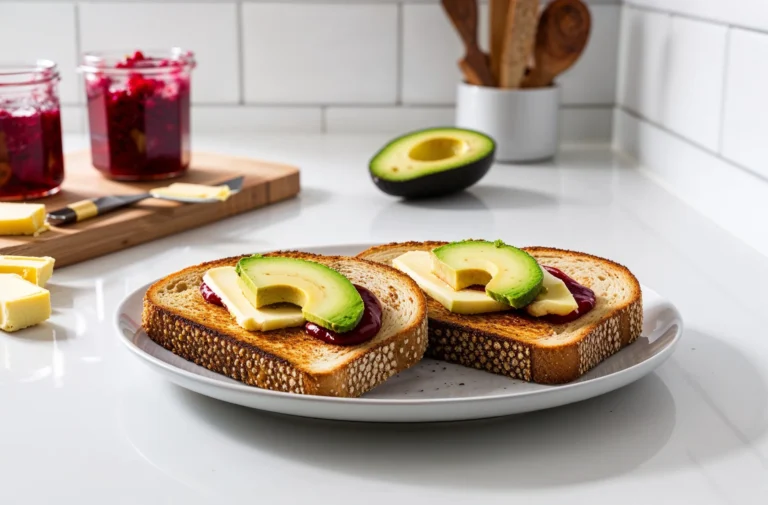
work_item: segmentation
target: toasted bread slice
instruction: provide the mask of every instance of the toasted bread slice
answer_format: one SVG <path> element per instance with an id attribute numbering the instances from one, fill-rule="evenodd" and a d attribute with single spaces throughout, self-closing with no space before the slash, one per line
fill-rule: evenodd
<path id="1" fill-rule="evenodd" d="M 427 297 L 429 328 L 428 356 L 528 381 L 547 384 L 565 383 L 576 379 L 605 359 L 638 338 L 641 333 L 643 316 L 640 284 L 627 268 L 611 261 L 587 254 L 550 248 L 531 247 L 525 249 L 543 265 L 556 267 L 595 292 L 597 299 L 596 307 L 585 315 L 567 324 L 555 324 L 527 315 L 523 310 L 474 315 L 463 315 L 450 312 L 433 299 Z M 357 256 L 389 265 L 394 258 L 408 251 L 433 249 L 445 242 L 410 242 L 389 244 L 370 248 Z"/>
<path id="2" fill-rule="evenodd" d="M 251 332 L 239 327 L 226 309 L 206 302 L 199 291 L 203 276 L 209 268 L 235 265 L 240 257 L 229 258 L 194 266 L 173 274 L 153 284 L 144 296 L 143 328 L 151 339 L 181 357 L 246 384 L 268 389 L 303 394 L 346 397 L 360 396 L 398 372 L 410 367 L 422 359 L 426 347 L 427 335 L 426 300 L 418 285 L 406 275 L 390 267 L 360 259 L 334 256 L 322 256 L 299 252 L 280 252 L 270 254 L 316 261 L 337 270 L 353 282 L 366 288 L 375 294 L 382 306 L 382 328 L 372 340 L 362 344 L 348 347 L 329 344 L 308 335 L 302 327 L 264 332 Z"/>

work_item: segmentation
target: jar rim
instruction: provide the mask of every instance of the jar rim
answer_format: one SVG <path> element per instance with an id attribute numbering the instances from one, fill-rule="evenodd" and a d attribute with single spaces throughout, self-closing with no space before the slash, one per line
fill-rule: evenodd
<path id="1" fill-rule="evenodd" d="M 88 51 L 83 53 L 82 62 L 78 68 L 79 72 L 114 74 L 129 74 L 133 73 L 152 74 L 160 74 L 170 72 L 179 67 L 159 66 L 147 66 L 128 68 L 117 68 L 115 64 L 125 60 L 126 56 L 134 54 L 136 50 L 123 51 L 119 50 L 109 51 Z M 169 49 L 154 49 L 140 50 L 151 60 L 169 60 L 179 62 L 185 67 L 195 68 L 196 64 L 193 51 L 183 49 L 179 47 L 173 47 Z"/>
<path id="2" fill-rule="evenodd" d="M 42 60 L 37 60 L 33 63 L 27 62 L 10 62 L 0 64 L 0 87 L 21 86 L 39 84 L 59 80 L 60 76 L 57 64 L 51 60 Z"/>

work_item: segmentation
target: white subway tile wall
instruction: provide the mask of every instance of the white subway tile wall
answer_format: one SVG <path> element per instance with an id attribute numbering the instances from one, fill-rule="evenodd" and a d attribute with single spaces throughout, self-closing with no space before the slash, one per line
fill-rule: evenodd
<path id="1" fill-rule="evenodd" d="M 280 133 L 321 133 L 323 129 L 322 109 L 317 107 L 285 106 L 254 106 L 224 105 L 220 106 L 200 105 L 192 108 L 191 128 L 193 134 L 224 134 L 234 132 L 250 132 L 259 133 L 263 132 Z"/>
<path id="2" fill-rule="evenodd" d="M 193 82 L 193 129 L 201 133 L 239 130 L 294 132 L 352 131 L 361 132 L 396 132 L 418 127 L 452 123 L 456 88 L 460 75 L 456 63 L 462 53 L 460 41 L 437 0 L 240 0 L 92 0 L 0 1 L 0 44 L 18 49 L 0 53 L 0 63 L 15 59 L 52 58 L 62 67 L 62 99 L 67 106 L 85 103 L 79 76 L 75 73 L 80 51 L 182 46 L 195 50 L 199 59 Z M 612 117 L 605 109 L 615 102 L 619 0 L 587 0 L 593 15 L 593 33 L 584 57 L 562 79 L 564 105 L 562 138 L 566 141 L 608 142 Z M 65 131 L 84 132 L 86 118 L 73 107 L 66 111 Z M 486 47 L 488 37 L 487 0 L 480 0 L 480 42 Z M 25 28 L 34 19 L 35 31 Z"/>
<path id="3" fill-rule="evenodd" d="M 192 98 L 195 103 L 237 103 L 239 99 L 239 52 L 237 32 L 237 7 L 235 2 L 182 3 L 142 2 L 133 3 L 115 2 L 79 3 L 79 20 L 80 46 L 83 51 L 112 50 L 130 50 L 134 48 L 166 48 L 178 46 L 195 51 L 199 66 L 193 72 Z"/>
<path id="4" fill-rule="evenodd" d="M 628 153 L 642 162 L 645 173 L 720 226 L 764 254 L 768 254 L 768 236 L 765 232 L 764 218 L 768 213 L 768 185 L 757 180 L 751 173 L 736 168 L 726 160 L 713 155 L 651 123 L 642 120 L 620 109 L 616 110 L 614 134 L 617 143 Z"/>
<path id="5" fill-rule="evenodd" d="M 720 129 L 725 62 L 727 27 L 679 17 L 672 17 L 667 50 L 666 72 L 661 78 L 662 100 L 662 123 L 672 130 L 713 151 L 718 149 Z"/>
<path id="6" fill-rule="evenodd" d="M 723 112 L 722 152 L 725 157 L 741 164 L 768 179 L 768 34 L 752 32 L 734 28 L 730 34 L 728 67 L 726 79 L 726 93 Z"/>
<path id="7" fill-rule="evenodd" d="M 412 4 L 403 6 L 402 44 L 402 102 L 408 104 L 451 104 L 455 102 L 456 87 L 461 78 L 457 63 L 464 53 L 463 46 L 457 33 L 446 17 L 440 4 Z M 482 48 L 487 50 L 488 42 L 488 5 L 481 5 L 479 12 L 478 40 Z"/>
<path id="8" fill-rule="evenodd" d="M 601 107 L 579 108 L 562 108 L 560 112 L 560 143 L 565 144 L 605 143 L 605 139 L 611 137 L 613 124 L 612 106 L 603 106 Z"/>
<path id="9" fill-rule="evenodd" d="M 0 47 L 4 48 L 0 55 L 0 64 L 7 63 L 29 62 L 39 59 L 47 59 L 55 61 L 59 66 L 63 79 L 60 85 L 60 98 L 62 103 L 73 104 L 80 100 L 79 83 L 75 73 L 77 62 L 77 43 L 75 13 L 75 5 L 70 3 L 34 3 L 8 2 L 0 4 Z"/>
<path id="10" fill-rule="evenodd" d="M 752 28 L 765 31 L 768 27 L 768 11 L 765 0 L 625 0 L 628 5 L 684 15 L 698 19 L 711 21 L 721 24 L 732 25 Z"/>
<path id="11" fill-rule="evenodd" d="M 242 11 L 243 52 L 246 102 L 262 103 L 339 104 L 395 104 L 397 100 L 398 66 L 398 5 L 370 4 L 353 5 L 343 4 L 245 3 Z"/>
<path id="12" fill-rule="evenodd" d="M 620 7 L 616 5 L 596 5 L 590 7 L 592 22 L 592 27 L 588 44 L 584 53 L 575 66 L 565 72 L 559 80 L 562 87 L 562 99 L 564 104 L 579 105 L 589 104 L 602 105 L 612 105 L 615 100 L 618 51 Z"/>
<path id="13" fill-rule="evenodd" d="M 667 14 L 631 9 L 625 9 L 622 15 L 620 33 L 620 51 L 617 102 L 651 120 L 660 123 L 664 106 L 664 93 L 663 88 L 667 73 L 668 61 L 668 43 L 671 19 Z"/>
<path id="14" fill-rule="evenodd" d="M 325 121 L 327 133 L 353 133 L 362 131 L 379 133 L 398 134 L 429 127 L 446 126 L 452 125 L 454 121 L 454 107 L 408 107 L 329 107 L 325 112 Z"/>
<path id="15" fill-rule="evenodd" d="M 768 116 L 768 31 L 768 4 L 764 1 L 735 0 L 729 3 L 716 0 L 630 0 L 622 9 L 617 105 L 614 121 L 614 146 L 638 158 L 653 177 L 698 210 L 760 251 L 768 254 L 768 236 L 759 221 L 768 213 Z"/>

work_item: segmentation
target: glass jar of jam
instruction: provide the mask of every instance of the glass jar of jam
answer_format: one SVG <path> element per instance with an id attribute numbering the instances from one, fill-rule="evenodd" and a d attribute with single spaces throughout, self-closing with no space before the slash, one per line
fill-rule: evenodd
<path id="1" fill-rule="evenodd" d="M 34 199 L 57 193 L 64 179 L 64 168 L 60 106 L 58 91 L 59 73 L 55 63 L 47 60 L 40 60 L 33 64 L 0 64 L 0 201 Z"/>
<path id="2" fill-rule="evenodd" d="M 190 161 L 190 84 L 191 70 L 196 67 L 193 52 L 175 48 L 168 51 L 137 51 L 130 53 L 86 53 L 80 68 L 85 78 L 93 165 L 106 176 L 113 179 L 134 181 L 164 179 L 179 176 L 186 172 Z"/>

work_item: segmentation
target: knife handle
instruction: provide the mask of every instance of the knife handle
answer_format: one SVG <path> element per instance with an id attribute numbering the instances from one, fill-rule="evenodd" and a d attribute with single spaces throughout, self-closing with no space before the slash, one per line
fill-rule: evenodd
<path id="1" fill-rule="evenodd" d="M 145 199 L 150 198 L 150 194 L 138 194 L 140 195 L 110 196 L 83 200 L 70 204 L 65 207 L 49 212 L 47 216 L 49 224 L 56 226 L 64 226 L 85 220 L 93 217 L 102 215 L 134 204 Z"/>

